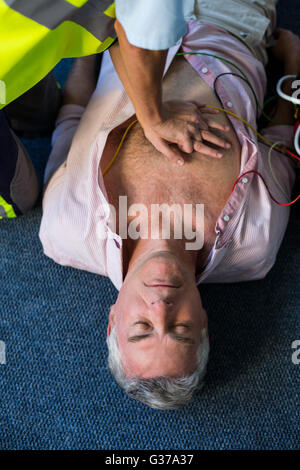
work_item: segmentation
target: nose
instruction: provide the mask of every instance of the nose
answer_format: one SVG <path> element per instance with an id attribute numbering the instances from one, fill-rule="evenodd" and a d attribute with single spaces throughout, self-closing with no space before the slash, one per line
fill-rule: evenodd
<path id="1" fill-rule="evenodd" d="M 153 324 L 159 336 L 163 336 L 166 332 L 168 328 L 169 316 L 172 312 L 172 305 L 171 301 L 164 299 L 160 299 L 151 302 L 149 306 L 151 318 Z"/>
<path id="2" fill-rule="evenodd" d="M 159 300 L 152 301 L 149 306 L 153 313 L 155 313 L 155 316 L 158 317 L 164 318 L 167 314 L 169 312 L 172 310 L 173 303 L 170 300 L 166 299 L 157 299 Z"/>
<path id="3" fill-rule="evenodd" d="M 158 306 L 158 309 L 161 306 L 169 307 L 173 305 L 173 303 L 167 298 L 160 298 L 154 301 L 151 301 L 151 305 L 154 306 Z"/>

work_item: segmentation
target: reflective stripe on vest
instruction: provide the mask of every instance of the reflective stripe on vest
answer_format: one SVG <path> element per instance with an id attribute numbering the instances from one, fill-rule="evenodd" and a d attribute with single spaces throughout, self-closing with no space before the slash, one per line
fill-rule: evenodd
<path id="1" fill-rule="evenodd" d="M 12 206 L 9 204 L 0 196 L 0 219 L 5 218 L 15 218 L 16 216 L 15 212 Z"/>
<path id="2" fill-rule="evenodd" d="M 115 10 L 111 0 L 37 0 L 33 1 L 23 0 L 0 0 L 0 83 L 7 94 L 4 98 L 1 93 L 0 109 L 31 88 L 49 73 L 62 58 L 83 56 L 102 52 L 112 44 L 116 35 L 114 29 Z"/>

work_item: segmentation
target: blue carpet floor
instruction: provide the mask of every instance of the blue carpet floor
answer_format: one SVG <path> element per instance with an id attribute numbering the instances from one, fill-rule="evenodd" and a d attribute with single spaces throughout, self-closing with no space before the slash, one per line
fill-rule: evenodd
<path id="1" fill-rule="evenodd" d="M 98 276 L 57 265 L 43 255 L 38 235 L 41 210 L 39 206 L 24 218 L 0 222 L 0 339 L 6 343 L 6 365 L 0 365 L 0 449 L 294 449 L 299 448 L 299 366 L 292 363 L 292 341 L 300 339 L 299 324 L 300 301 L 299 290 L 300 268 L 300 206 L 293 208 L 290 224 L 276 264 L 265 280 L 249 283 L 225 285 L 202 285 L 200 289 L 209 315 L 211 343 L 211 355 L 205 388 L 190 404 L 179 410 L 166 412 L 151 409 L 126 397 L 113 381 L 106 366 L 107 353 L 105 342 L 108 310 L 117 293 L 109 281 Z M 280 2 L 280 23 L 300 32 L 300 3 L 296 0 Z M 49 151 L 49 138 L 25 141 L 41 177 Z M 57 75 L 62 79 L 70 63 L 65 61 L 57 67 Z"/>

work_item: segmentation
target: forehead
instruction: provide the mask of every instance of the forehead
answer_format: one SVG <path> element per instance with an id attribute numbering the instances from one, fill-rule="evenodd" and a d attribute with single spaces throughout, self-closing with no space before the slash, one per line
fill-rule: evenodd
<path id="1" fill-rule="evenodd" d="M 131 343 L 127 341 L 119 345 L 122 359 L 126 373 L 130 376 L 137 376 L 147 378 L 161 376 L 169 376 L 178 377 L 192 374 L 196 367 L 196 356 L 197 346 L 184 344 L 179 343 L 171 339 L 163 341 L 159 341 L 155 338 L 148 338 L 137 343 Z"/>

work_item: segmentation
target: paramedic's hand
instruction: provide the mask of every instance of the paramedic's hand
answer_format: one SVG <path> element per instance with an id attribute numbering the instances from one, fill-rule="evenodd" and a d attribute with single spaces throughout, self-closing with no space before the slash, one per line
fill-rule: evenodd
<path id="1" fill-rule="evenodd" d="M 170 160 L 179 165 L 183 165 L 185 154 L 190 154 L 194 151 L 200 152 L 205 155 L 215 158 L 222 158 L 223 154 L 220 150 L 216 150 L 204 143 L 204 141 L 224 149 L 228 149 L 231 145 L 223 139 L 214 134 L 210 129 L 218 129 L 222 131 L 228 132 L 230 128 L 214 121 L 212 116 L 218 114 L 218 110 L 207 108 L 194 102 L 178 101 L 168 101 L 163 104 L 163 108 L 161 112 L 161 119 L 155 122 L 141 122 L 146 137 L 154 146 L 158 151 L 167 156 Z"/>

